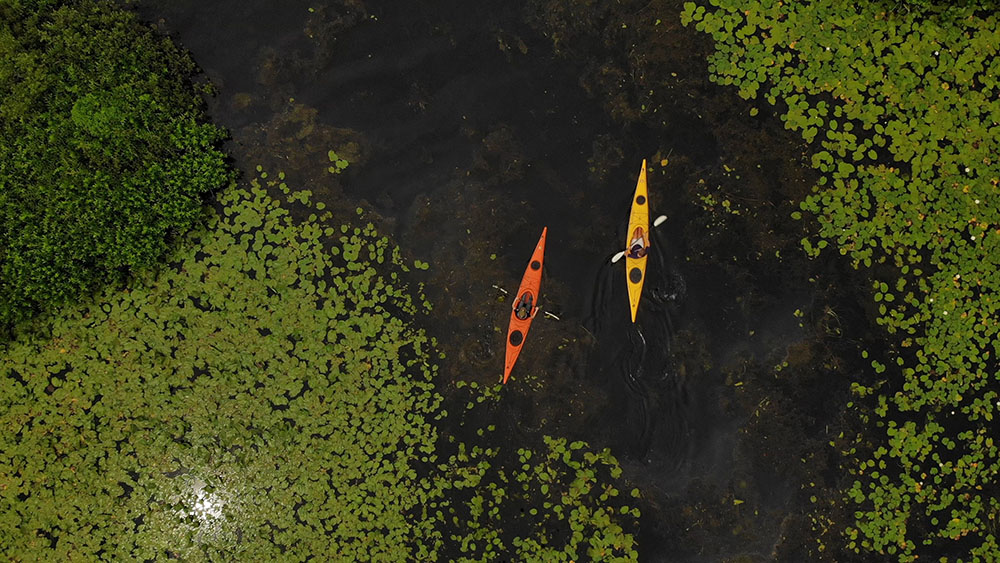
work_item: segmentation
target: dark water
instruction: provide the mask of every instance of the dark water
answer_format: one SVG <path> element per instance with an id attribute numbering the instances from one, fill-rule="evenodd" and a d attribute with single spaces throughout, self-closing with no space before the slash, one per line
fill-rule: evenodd
<path id="1" fill-rule="evenodd" d="M 707 561 L 743 555 L 750 561 L 769 559 L 783 536 L 782 515 L 793 510 L 794 477 L 751 462 L 741 435 L 754 411 L 741 404 L 730 365 L 755 368 L 805 337 L 792 311 L 812 301 L 812 288 L 747 275 L 734 277 L 732 268 L 703 259 L 691 260 L 707 243 L 691 239 L 697 210 L 682 187 L 707 169 L 718 170 L 723 154 L 714 132 L 683 99 L 655 121 L 672 123 L 668 130 L 647 122 L 614 120 L 599 95 L 588 95 L 580 75 L 615 54 L 596 44 L 591 59 L 553 57 L 552 42 L 528 21 L 545 3 L 435 1 L 431 2 L 188 2 L 141 2 L 140 13 L 177 37 L 220 89 L 211 109 L 216 120 L 233 131 L 232 152 L 244 170 L 261 161 L 303 181 L 331 178 L 324 172 L 327 149 L 335 149 L 352 162 L 335 187 L 318 195 L 338 210 L 360 206 L 412 256 L 431 262 L 426 291 L 436 307 L 430 328 L 448 354 L 441 371 L 445 382 L 463 378 L 493 384 L 503 368 L 503 336 L 509 305 L 493 285 L 514 290 L 542 226 L 549 227 L 541 306 L 559 318 L 538 316 L 501 404 L 486 414 L 512 443 L 534 440 L 542 433 L 586 439 L 597 447 L 611 446 L 632 481 L 647 494 L 639 540 L 643 561 Z M 653 234 L 653 249 L 638 323 L 629 322 L 623 264 L 608 261 L 624 242 L 628 208 L 641 160 L 650 159 L 649 188 L 653 214 L 669 217 Z M 676 70 L 703 75 L 701 67 Z"/>

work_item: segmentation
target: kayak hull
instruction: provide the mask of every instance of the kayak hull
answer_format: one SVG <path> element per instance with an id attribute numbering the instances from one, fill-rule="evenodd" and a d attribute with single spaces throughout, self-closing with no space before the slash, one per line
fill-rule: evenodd
<path id="1" fill-rule="evenodd" d="M 628 249 L 633 235 L 637 227 L 641 227 L 645 235 L 647 250 L 649 246 L 649 209 L 646 170 L 646 161 L 643 160 L 631 206 L 628 229 L 626 236 L 625 248 Z M 631 320 L 635 323 L 645 277 L 647 258 L 647 254 L 638 259 L 626 255 L 626 276 Z"/>
<path id="2" fill-rule="evenodd" d="M 513 300 L 506 342 L 505 364 L 502 382 L 506 384 L 516 361 L 522 349 L 533 319 L 538 309 L 538 299 L 542 273 L 542 269 L 547 231 L 547 226 L 542 232 L 527 266 L 516 294 Z M 533 304 L 530 313 L 526 319 L 517 318 L 516 309 L 518 304 L 526 293 L 530 294 Z"/>

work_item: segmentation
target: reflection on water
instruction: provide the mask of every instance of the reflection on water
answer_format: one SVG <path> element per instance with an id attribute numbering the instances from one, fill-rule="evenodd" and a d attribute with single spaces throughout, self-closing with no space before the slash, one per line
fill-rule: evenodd
<path id="1" fill-rule="evenodd" d="M 206 483 L 195 476 L 191 485 L 191 490 L 194 494 L 193 505 L 191 511 L 199 520 L 202 525 L 207 526 L 214 524 L 214 520 L 221 517 L 224 504 L 222 496 L 219 492 L 206 492 Z"/>
<path id="2" fill-rule="evenodd" d="M 236 496 L 227 488 L 211 484 L 196 473 L 186 472 L 171 478 L 168 475 L 169 485 L 165 485 L 165 489 L 175 491 L 167 496 L 165 505 L 169 508 L 162 521 L 165 533 L 158 542 L 159 547 L 169 552 L 182 553 L 199 545 L 220 548 L 227 545 L 232 545 L 240 534 L 233 529 L 250 524 L 245 518 L 235 518 L 234 502 Z"/>

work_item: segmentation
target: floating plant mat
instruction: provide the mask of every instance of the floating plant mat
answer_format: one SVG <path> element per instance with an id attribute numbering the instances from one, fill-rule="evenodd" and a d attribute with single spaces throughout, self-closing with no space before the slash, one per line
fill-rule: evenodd
<path id="1" fill-rule="evenodd" d="M 640 515 L 639 508 L 627 504 L 640 496 L 639 489 L 632 489 L 628 499 L 623 497 L 615 485 L 622 471 L 609 449 L 599 452 L 588 451 L 586 443 L 579 441 L 568 443 L 566 439 L 543 436 L 544 449 L 518 448 L 516 460 L 504 467 L 491 468 L 497 461 L 497 449 L 475 446 L 468 450 L 463 443 L 446 466 L 461 502 L 457 500 L 449 508 L 453 530 L 447 535 L 461 555 L 454 558 L 455 562 L 466 563 L 511 559 L 515 561 L 638 561 L 635 537 L 624 528 L 636 529 Z M 492 426 L 487 426 L 487 433 L 496 429 Z"/>
<path id="2" fill-rule="evenodd" d="M 317 220 L 296 225 L 256 181 L 250 190 L 232 189 L 222 195 L 224 215 L 209 220 L 209 230 L 191 236 L 173 267 L 129 292 L 107 292 L 93 305 L 73 309 L 51 323 L 49 340 L 16 341 L 6 347 L 2 365 L 0 487 L 0 541 L 6 554 L 39 553 L 51 547 L 53 559 L 102 553 L 129 560 L 174 553 L 185 558 L 197 553 L 270 559 L 313 555 L 400 560 L 425 557 L 434 522 L 405 516 L 432 496 L 433 482 L 417 476 L 413 462 L 431 453 L 437 435 L 428 417 L 439 409 L 424 351 L 428 337 L 388 311 L 414 313 L 410 295 L 377 273 L 371 264 L 391 259 L 386 239 L 375 239 L 371 229 L 334 230 Z M 321 236 L 341 235 L 333 252 L 325 251 Z"/>
<path id="3" fill-rule="evenodd" d="M 872 268 L 872 308 L 876 322 L 886 329 L 887 346 L 862 354 L 873 368 L 864 380 L 854 384 L 856 418 L 870 430 L 830 442 L 843 452 L 850 475 L 843 500 L 856 519 L 846 527 L 843 540 L 849 550 L 894 555 L 900 560 L 997 560 L 1000 553 L 1000 451 L 996 439 L 999 409 L 997 349 L 1000 338 L 1000 274 L 1000 133 L 1000 23 L 991 2 L 899 3 L 897 13 L 877 3 L 848 4 L 829 1 L 747 3 L 726 0 L 704 5 L 686 1 L 681 21 L 713 36 L 716 51 L 709 59 L 713 81 L 737 86 L 745 99 L 762 97 L 782 110 L 786 127 L 800 132 L 812 149 L 811 164 L 823 177 L 793 218 L 815 218 L 816 236 L 801 241 L 811 256 L 828 246 L 851 258 L 855 267 Z"/>
<path id="4" fill-rule="evenodd" d="M 211 559 L 436 560 L 446 542 L 476 537 L 478 483 L 508 479 L 490 468 L 496 449 L 473 464 L 458 454 L 435 466 L 438 431 L 433 423 L 445 415 L 431 381 L 435 370 L 429 337 L 413 323 L 430 306 L 399 280 L 404 267 L 398 250 L 368 227 L 330 227 L 328 212 L 296 223 L 263 184 L 291 193 L 287 199 L 309 205 L 309 191 L 292 191 L 263 173 L 246 189 L 232 187 L 220 195 L 222 213 L 209 217 L 206 230 L 191 234 L 161 273 L 141 279 L 127 292 L 106 291 L 91 304 L 71 308 L 45 322 L 36 335 L 4 344 L 0 364 L 0 553 L 8 557 L 55 560 L 102 557 L 129 560 L 169 557 Z M 523 541 L 515 530 L 479 545 L 493 554 L 513 549 L 527 558 L 567 547 L 567 555 L 590 548 L 634 558 L 633 541 L 617 520 L 639 514 L 632 508 L 612 513 L 612 487 L 599 482 L 589 465 L 608 466 L 614 479 L 621 471 L 609 453 L 591 454 L 577 444 L 572 451 L 586 462 L 570 459 L 570 449 L 560 446 L 561 471 L 544 459 L 535 465 L 549 484 L 506 495 L 494 484 L 489 503 L 495 517 L 505 497 L 545 507 L 535 523 L 528 522 Z M 608 505 L 599 521 L 580 523 L 580 516 L 599 510 L 596 504 Z M 442 531 L 445 517 L 455 522 L 446 539 Z M 445 490 L 469 499 L 451 504 Z M 542 523 L 548 534 L 531 535 Z"/>

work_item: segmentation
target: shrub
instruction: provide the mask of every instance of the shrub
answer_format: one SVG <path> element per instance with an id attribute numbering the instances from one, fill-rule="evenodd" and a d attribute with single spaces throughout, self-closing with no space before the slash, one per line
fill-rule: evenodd
<path id="1" fill-rule="evenodd" d="M 6 327 L 49 308 L 77 299 L 101 284 L 116 281 L 162 258 L 170 238 L 189 229 L 198 218 L 205 193 L 224 184 L 233 176 L 217 146 L 224 132 L 204 122 L 202 88 L 191 83 L 197 69 L 192 60 L 173 43 L 138 23 L 134 15 L 103 0 L 6 1 L 0 5 L 0 327 Z"/>

